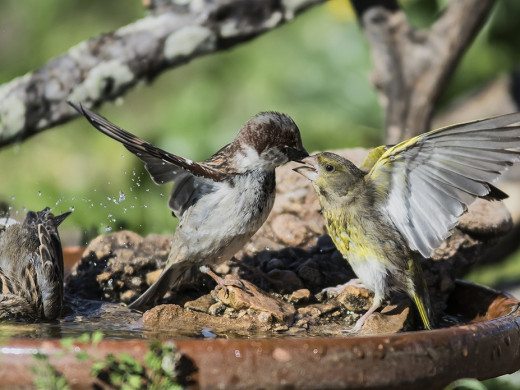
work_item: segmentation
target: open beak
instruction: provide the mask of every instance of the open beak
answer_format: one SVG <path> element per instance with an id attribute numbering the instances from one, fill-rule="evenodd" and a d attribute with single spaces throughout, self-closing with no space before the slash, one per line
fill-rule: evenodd
<path id="1" fill-rule="evenodd" d="M 316 167 L 317 163 L 317 159 L 315 155 L 306 157 L 300 161 L 297 161 L 305 165 L 298 166 L 300 167 L 293 168 L 294 171 L 302 175 L 308 179 L 312 182 L 316 180 L 318 176 L 318 173 Z"/>

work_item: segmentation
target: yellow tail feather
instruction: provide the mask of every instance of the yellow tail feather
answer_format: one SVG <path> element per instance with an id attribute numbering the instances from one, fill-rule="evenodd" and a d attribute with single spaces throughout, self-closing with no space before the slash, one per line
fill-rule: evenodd
<path id="1" fill-rule="evenodd" d="M 413 293 L 413 299 L 418 310 L 425 329 L 429 330 L 433 328 L 428 315 L 428 311 L 422 300 L 417 293 Z"/>

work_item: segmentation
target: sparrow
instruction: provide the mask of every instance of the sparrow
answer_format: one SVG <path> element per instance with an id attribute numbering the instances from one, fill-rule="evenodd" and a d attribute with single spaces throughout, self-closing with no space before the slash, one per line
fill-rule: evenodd
<path id="1" fill-rule="evenodd" d="M 63 281 L 64 273 L 63 256 L 60 238 L 58 232 L 58 227 L 71 212 L 67 212 L 55 217 L 48 207 L 39 212 L 29 211 L 24 221 L 20 223 L 10 218 L 0 219 L 0 319 L 22 318 L 36 320 L 54 320 L 61 315 L 63 301 Z"/>
<path id="2" fill-rule="evenodd" d="M 183 275 L 192 269 L 205 265 L 214 266 L 230 259 L 241 249 L 265 221 L 273 205 L 275 197 L 275 168 L 290 161 L 298 161 L 309 155 L 302 144 L 299 128 L 288 115 L 275 112 L 261 112 L 245 123 L 234 140 L 205 161 L 198 163 L 169 153 L 116 126 L 103 117 L 79 105 L 69 103 L 98 130 L 122 144 L 145 163 L 145 167 L 155 184 L 174 182 L 168 204 L 174 216 L 180 220 L 173 238 L 167 263 L 159 278 L 139 298 L 128 306 L 133 309 L 142 310 L 151 306 L 182 279 Z"/>
<path id="3" fill-rule="evenodd" d="M 491 184 L 499 175 L 520 158 L 520 126 L 511 126 L 520 122 L 520 112 L 447 127 L 422 134 L 394 146 L 382 146 L 373 150 L 359 169 L 349 161 L 333 153 L 323 152 L 303 159 L 303 165 L 293 169 L 311 181 L 318 197 L 329 234 L 338 249 L 349 263 L 363 285 L 374 292 L 374 299 L 371 307 L 357 322 L 352 331 L 359 331 L 368 317 L 381 306 L 383 300 L 390 291 L 406 292 L 415 303 L 425 329 L 433 329 L 436 323 L 420 263 L 420 257 L 429 258 L 445 239 L 450 236 L 460 217 L 476 199 L 499 200 L 506 198 L 506 194 Z"/>

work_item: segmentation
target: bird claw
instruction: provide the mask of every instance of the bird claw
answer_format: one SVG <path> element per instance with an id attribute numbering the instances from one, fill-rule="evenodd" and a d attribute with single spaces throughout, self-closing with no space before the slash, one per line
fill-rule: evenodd
<path id="1" fill-rule="evenodd" d="M 200 266 L 200 271 L 208 275 L 217 283 L 216 290 L 227 290 L 227 287 L 231 286 L 243 289 L 246 288 L 244 284 L 241 280 L 237 279 L 225 279 L 219 276 L 212 271 L 209 267 L 205 266 Z"/>
<path id="2" fill-rule="evenodd" d="M 354 335 L 360 332 L 363 326 L 364 322 L 360 322 L 361 318 L 360 318 L 353 327 L 349 328 L 343 330 L 343 332 L 350 335 Z"/>
<path id="3" fill-rule="evenodd" d="M 347 286 L 355 286 L 361 288 L 366 288 L 364 284 L 362 283 L 360 279 L 352 278 L 354 279 L 349 280 L 347 283 L 338 285 L 334 287 L 328 287 L 321 290 L 321 294 L 326 294 L 327 297 L 332 298 L 339 296 L 344 290 Z"/>

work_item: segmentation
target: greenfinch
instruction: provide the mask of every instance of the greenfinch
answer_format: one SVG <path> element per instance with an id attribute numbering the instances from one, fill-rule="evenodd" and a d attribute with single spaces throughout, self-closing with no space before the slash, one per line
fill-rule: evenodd
<path id="1" fill-rule="evenodd" d="M 476 199 L 501 200 L 508 195 L 490 184 L 514 162 L 520 160 L 520 127 L 511 125 L 520 123 L 520 112 L 493 118 L 455 125 L 425 133 L 391 147 L 382 146 L 373 150 L 359 168 L 349 161 L 335 154 L 327 152 L 316 154 L 304 159 L 296 171 L 310 180 L 318 196 L 328 231 L 335 245 L 349 263 L 363 285 L 374 292 L 373 305 L 359 320 L 351 331 L 358 332 L 368 317 L 379 308 L 390 291 L 401 291 L 407 293 L 415 304 L 425 329 L 433 329 L 436 323 L 419 260 L 421 255 L 428 259 L 445 239 L 449 237 L 459 218 Z"/>

